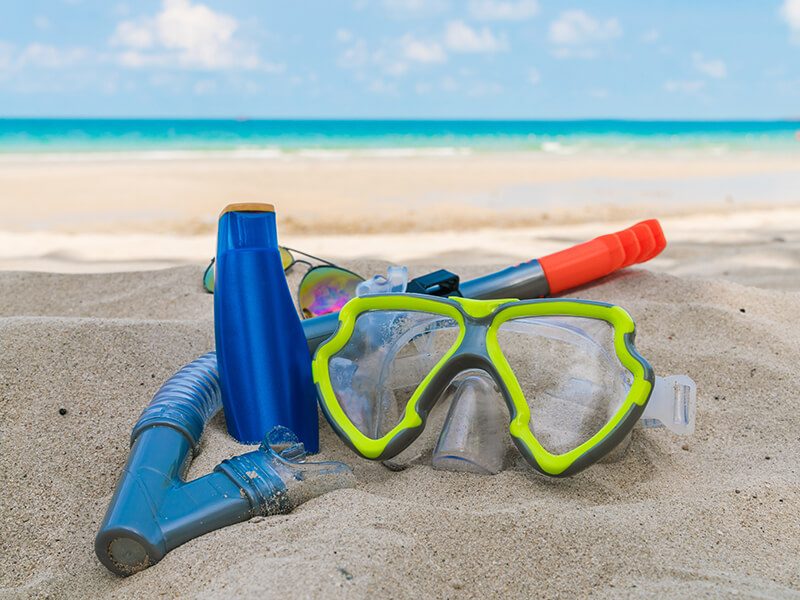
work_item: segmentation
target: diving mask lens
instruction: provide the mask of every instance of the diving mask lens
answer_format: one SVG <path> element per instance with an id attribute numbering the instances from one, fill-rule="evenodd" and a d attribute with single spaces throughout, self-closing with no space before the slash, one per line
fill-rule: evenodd
<path id="1" fill-rule="evenodd" d="M 298 292 L 298 303 L 304 318 L 311 318 L 339 311 L 350 299 L 356 297 L 356 288 L 363 278 L 345 269 L 338 267 L 325 265 L 312 268 L 305 275 L 301 281 Z"/>
<path id="2" fill-rule="evenodd" d="M 573 450 L 594 436 L 613 418 L 626 398 L 633 379 L 631 373 L 622 365 L 615 350 L 613 326 L 604 320 L 582 317 L 556 316 L 540 316 L 514 319 L 502 323 L 498 330 L 497 341 L 517 380 L 530 410 L 529 426 L 535 438 L 548 452 L 558 455 Z"/>
<path id="3" fill-rule="evenodd" d="M 460 331 L 456 321 L 449 317 L 428 312 L 380 310 L 361 313 L 356 319 L 353 331 L 346 343 L 329 361 L 329 370 L 332 387 L 337 400 L 349 420 L 361 434 L 371 439 L 379 439 L 388 433 L 403 420 L 410 400 L 421 383 L 457 340 Z"/>

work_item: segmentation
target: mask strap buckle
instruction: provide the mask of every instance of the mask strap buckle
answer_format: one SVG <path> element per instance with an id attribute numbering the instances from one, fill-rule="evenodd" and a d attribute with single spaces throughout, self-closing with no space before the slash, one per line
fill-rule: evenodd
<path id="1" fill-rule="evenodd" d="M 696 383 L 686 375 L 676 375 L 678 376 L 657 377 L 650 398 L 642 415 L 641 422 L 644 427 L 665 427 L 677 435 L 690 435 L 694 432 L 695 426 L 696 398 Z"/>
<path id="2" fill-rule="evenodd" d="M 453 296 L 462 296 L 459 290 L 460 278 L 458 275 L 446 270 L 442 269 L 437 271 L 415 278 L 408 282 L 406 292 L 444 297 Z"/>

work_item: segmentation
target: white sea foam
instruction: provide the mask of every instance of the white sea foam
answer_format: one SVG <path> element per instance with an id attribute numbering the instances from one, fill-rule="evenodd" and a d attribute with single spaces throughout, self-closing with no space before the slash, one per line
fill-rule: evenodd
<path id="1" fill-rule="evenodd" d="M 530 135 L 526 144 L 504 146 L 487 144 L 448 146 L 311 147 L 250 146 L 204 149 L 170 148 L 89 150 L 67 149 L 40 151 L 3 151 L 0 145 L 0 164 L 17 163 L 82 163 L 148 161 L 188 161 L 192 160 L 337 161 L 352 159 L 390 160 L 395 159 L 443 159 L 501 153 L 544 155 L 562 157 L 577 155 L 624 156 L 671 156 L 675 157 L 698 156 L 718 157 L 739 154 L 796 153 L 800 148 L 793 138 L 791 142 L 769 145 L 755 143 L 707 142 L 678 138 L 640 141 L 627 139 L 604 140 L 600 143 L 585 139 L 548 139 Z"/>
<path id="2" fill-rule="evenodd" d="M 578 149 L 573 146 L 568 146 L 556 141 L 546 141 L 541 144 L 541 150 L 546 153 L 558 155 L 571 155 L 576 153 Z"/>
<path id="3" fill-rule="evenodd" d="M 220 160 L 277 160 L 288 161 L 302 159 L 325 161 L 343 160 L 353 158 L 395 159 L 400 158 L 440 158 L 468 156 L 473 153 L 472 149 L 465 147 L 441 147 L 359 148 L 337 149 L 312 148 L 286 149 L 275 147 L 240 147 L 223 150 L 177 150 L 89 151 L 29 152 L 0 153 L 0 163 L 28 163 L 33 162 L 56 163 L 81 163 L 137 161 L 173 161 L 207 159 Z"/>

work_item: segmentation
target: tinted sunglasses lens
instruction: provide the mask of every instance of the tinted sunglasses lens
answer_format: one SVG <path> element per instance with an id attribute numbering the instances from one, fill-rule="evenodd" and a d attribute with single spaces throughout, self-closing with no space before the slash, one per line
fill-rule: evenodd
<path id="1" fill-rule="evenodd" d="M 203 276 L 203 285 L 206 291 L 210 293 L 214 293 L 215 279 L 215 269 L 214 260 L 213 260 L 206 269 Z"/>
<path id="2" fill-rule="evenodd" d="M 322 266 L 311 269 L 304 277 L 300 284 L 298 296 L 298 302 L 304 318 L 316 317 L 340 310 L 347 301 L 355 297 L 357 285 L 363 281 L 361 277 L 343 269 L 331 266 Z"/>
<path id="3" fill-rule="evenodd" d="M 283 247 L 279 247 L 282 264 L 283 269 L 286 270 L 296 261 L 290 251 Z"/>

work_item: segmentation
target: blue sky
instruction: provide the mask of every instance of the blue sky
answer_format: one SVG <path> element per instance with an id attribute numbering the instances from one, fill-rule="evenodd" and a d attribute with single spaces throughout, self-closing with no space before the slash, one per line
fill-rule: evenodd
<path id="1" fill-rule="evenodd" d="M 411 118 L 767 118 L 800 117 L 800 0 L 704 1 L 676 0 L 571 2 L 567 0 L 363 0 L 274 2 L 263 0 L 30 0 L 0 4 L 0 116 L 157 116 Z"/>

